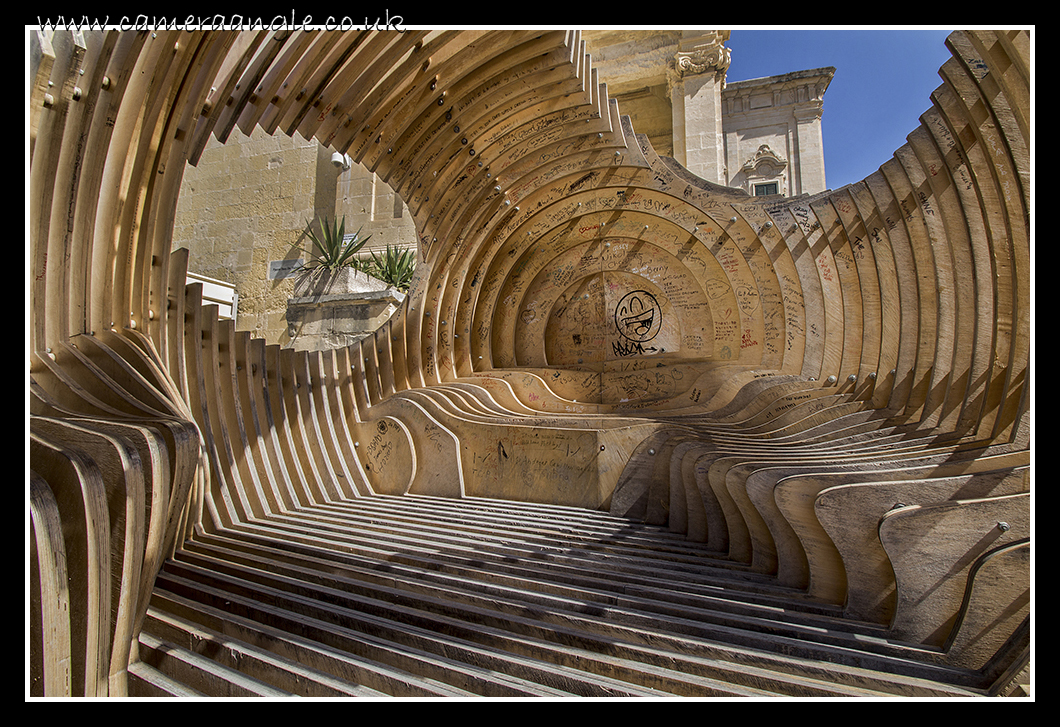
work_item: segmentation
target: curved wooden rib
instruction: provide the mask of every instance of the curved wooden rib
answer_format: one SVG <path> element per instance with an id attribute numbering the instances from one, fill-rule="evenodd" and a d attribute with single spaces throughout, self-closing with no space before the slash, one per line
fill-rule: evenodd
<path id="1" fill-rule="evenodd" d="M 697 179 L 638 136 L 594 72 L 577 31 L 163 32 L 35 33 L 30 136 L 30 342 L 34 694 L 121 695 L 160 562 L 196 530 L 267 532 L 272 523 L 324 522 L 328 508 L 372 496 L 490 497 L 593 508 L 660 524 L 708 544 L 720 558 L 933 650 L 954 665 L 977 670 L 1019 657 L 1028 612 L 1030 247 L 1029 34 L 1021 31 L 953 33 L 939 88 L 907 144 L 863 182 L 808 198 L 759 200 Z M 170 253 L 171 222 L 184 164 L 197 162 L 208 138 L 256 128 L 316 139 L 362 162 L 407 199 L 419 233 L 421 264 L 406 303 L 376 334 L 344 350 L 317 353 L 281 350 L 236 331 L 185 282 L 186 252 Z M 920 538 L 939 527 L 952 534 L 941 548 Z M 1006 522 L 987 544 L 981 529 Z"/>

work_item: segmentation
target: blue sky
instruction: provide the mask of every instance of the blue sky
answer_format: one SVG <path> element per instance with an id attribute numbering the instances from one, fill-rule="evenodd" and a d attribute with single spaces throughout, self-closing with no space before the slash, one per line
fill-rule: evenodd
<path id="1" fill-rule="evenodd" d="M 901 29 L 767 30 L 733 28 L 727 45 L 731 50 L 731 63 L 727 77 L 730 82 L 828 66 L 836 67 L 836 73 L 824 97 L 823 127 L 826 183 L 831 190 L 860 180 L 877 170 L 906 141 L 906 137 L 919 123 L 919 116 L 930 107 L 930 94 L 942 83 L 937 71 L 950 56 L 944 42 L 951 29 Z"/>

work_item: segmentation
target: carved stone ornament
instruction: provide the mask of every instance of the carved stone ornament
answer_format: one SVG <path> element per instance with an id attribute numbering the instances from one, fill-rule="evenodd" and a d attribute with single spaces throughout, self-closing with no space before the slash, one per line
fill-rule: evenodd
<path id="1" fill-rule="evenodd" d="M 716 41 L 709 44 L 695 47 L 692 51 L 680 51 L 675 54 L 675 67 L 679 77 L 714 72 L 716 76 L 724 75 L 731 62 L 731 52 L 729 48 L 724 47 L 720 41 Z"/>
<path id="2" fill-rule="evenodd" d="M 743 172 L 749 176 L 756 176 L 769 177 L 773 176 L 787 166 L 787 161 L 771 150 L 768 145 L 762 144 L 755 154 L 742 167 Z"/>

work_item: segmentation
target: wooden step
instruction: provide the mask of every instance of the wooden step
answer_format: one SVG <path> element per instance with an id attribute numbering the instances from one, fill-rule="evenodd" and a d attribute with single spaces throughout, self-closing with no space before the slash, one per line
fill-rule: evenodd
<path id="1" fill-rule="evenodd" d="M 144 631 L 139 638 L 140 660 L 160 671 L 174 681 L 187 685 L 201 694 L 212 697 L 260 697 L 277 698 L 294 696 L 290 692 L 277 688 L 213 659 L 162 640 Z"/>
<path id="2" fill-rule="evenodd" d="M 526 537 L 527 521 L 507 531 L 495 505 L 481 527 L 492 536 L 457 547 L 434 523 L 436 504 L 424 501 L 429 514 L 413 517 L 414 502 L 404 502 L 399 527 L 381 527 L 386 517 L 372 497 L 345 505 L 346 529 L 329 514 L 314 513 L 331 523 L 319 530 L 321 521 L 307 514 L 300 529 L 280 520 L 260 521 L 236 531 L 199 534 L 162 570 L 153 602 L 160 613 L 181 607 L 180 619 L 193 622 L 214 611 L 213 630 L 237 617 L 246 629 L 267 628 L 278 644 L 293 636 L 484 696 L 646 696 L 660 694 L 719 696 L 795 695 L 800 696 L 931 696 L 976 695 L 974 674 L 940 665 L 931 650 L 890 640 L 879 626 L 845 621 L 834 614 L 799 609 L 799 599 L 784 600 L 782 591 L 729 589 L 719 576 L 712 590 L 682 588 L 679 579 L 693 572 L 691 559 L 670 571 L 669 533 L 663 532 L 658 556 L 645 546 L 639 550 L 639 569 L 656 574 L 657 587 L 602 566 L 560 568 L 554 554 L 593 538 L 591 528 L 551 545 Z M 475 530 L 479 511 L 466 515 L 463 528 Z M 372 535 L 351 533 L 373 521 Z M 723 570 L 721 560 L 708 559 L 708 570 Z M 594 522 L 596 513 L 581 513 L 582 522 Z M 520 571 L 504 566 L 521 559 Z"/>
<path id="3" fill-rule="evenodd" d="M 128 671 L 129 676 L 128 683 L 129 696 L 135 698 L 201 698 L 205 695 L 172 678 L 158 669 L 141 660 L 130 664 Z"/>
<path id="4" fill-rule="evenodd" d="M 658 696 L 657 692 L 615 683 L 611 680 L 589 680 L 574 670 L 553 669 L 520 656 L 488 649 L 407 623 L 395 623 L 374 615 L 368 615 L 303 596 L 283 595 L 269 588 L 252 589 L 247 595 L 248 584 L 228 581 L 231 591 L 167 575 L 161 578 L 155 593 L 160 603 L 182 603 L 188 611 L 206 605 L 205 611 L 218 613 L 226 622 L 235 614 L 245 625 L 263 623 L 276 632 L 286 632 L 353 655 L 359 659 L 367 658 L 450 686 L 449 695 L 499 697 Z"/>
<path id="5" fill-rule="evenodd" d="M 174 615 L 149 608 L 145 632 L 156 638 L 164 638 L 166 642 L 208 658 L 227 667 L 297 696 L 306 697 L 381 697 L 386 695 L 379 691 L 341 680 L 298 661 L 288 659 L 249 643 L 241 641 Z"/>
<path id="6" fill-rule="evenodd" d="M 160 590 L 156 590 L 145 631 L 161 630 L 171 632 L 176 628 L 190 633 L 224 634 L 222 638 L 239 643 L 243 649 L 252 643 L 258 652 L 271 654 L 271 658 L 298 665 L 303 672 L 313 674 L 315 680 L 336 682 L 348 689 L 400 697 L 472 697 L 472 693 L 369 659 L 302 637 L 293 630 L 285 631 L 271 627 L 263 621 L 251 621 L 223 609 L 216 608 Z"/>
<path id="7" fill-rule="evenodd" d="M 394 589 L 396 598 L 445 598 L 473 608 L 477 604 L 504 605 L 514 610 L 542 611 L 564 620 L 582 615 L 603 619 L 605 629 L 615 624 L 659 628 L 677 634 L 708 634 L 718 639 L 718 630 L 735 630 L 735 635 L 754 634 L 786 637 L 903 658 L 913 651 L 925 660 L 931 660 L 931 654 L 907 644 L 889 642 L 882 627 L 871 624 L 856 623 L 760 604 L 720 591 L 718 595 L 674 602 L 671 591 L 664 588 L 621 589 L 614 592 L 592 588 L 580 583 L 555 587 L 544 578 L 528 579 L 497 578 L 493 572 L 464 569 L 457 573 L 441 574 L 428 569 L 404 567 L 381 561 L 357 565 L 330 563 L 303 555 L 296 564 L 282 563 L 283 553 L 274 550 L 240 553 L 202 543 L 191 543 L 180 560 L 210 569 L 237 565 L 315 582 L 340 581 L 343 590 L 369 593 Z"/>

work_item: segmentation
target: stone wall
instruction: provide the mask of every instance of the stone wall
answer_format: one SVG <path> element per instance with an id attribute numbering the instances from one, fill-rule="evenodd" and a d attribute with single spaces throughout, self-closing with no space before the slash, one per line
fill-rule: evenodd
<path id="1" fill-rule="evenodd" d="M 319 144 L 299 137 L 271 136 L 259 128 L 249 138 L 235 131 L 224 145 L 212 137 L 197 166 L 186 168 L 176 212 L 173 246 L 189 248 L 189 270 L 236 285 L 240 302 L 237 326 L 273 343 L 281 343 L 286 327 L 286 302 L 294 286 L 289 279 L 268 279 L 269 261 L 301 258 L 297 249 L 307 220 L 318 214 L 334 215 L 334 182 L 319 184 L 318 171 L 326 173 Z"/>
<path id="2" fill-rule="evenodd" d="M 381 252 L 389 245 L 405 248 L 416 245 L 415 225 L 404 202 L 387 184 L 358 164 L 354 164 L 338 177 L 336 207 L 338 216 L 346 215 L 346 232 L 355 232 L 362 228 L 362 236 L 371 235 L 364 252 Z"/>
<path id="3" fill-rule="evenodd" d="M 681 31 L 591 30 L 583 33 L 594 67 L 598 69 L 600 79 L 607 84 L 609 96 L 619 100 L 620 113 L 630 117 L 634 130 L 646 135 L 659 154 L 674 156 L 673 123 L 673 110 L 667 80 L 667 68 L 671 64 L 682 35 Z"/>
<path id="4" fill-rule="evenodd" d="M 294 295 L 294 278 L 278 276 L 275 271 L 285 260 L 289 269 L 294 267 L 310 243 L 304 235 L 306 222 L 318 216 L 332 219 L 346 215 L 346 233 L 362 230 L 362 236 L 372 235 L 365 252 L 385 249 L 388 244 L 403 247 L 416 244 L 415 227 L 404 203 L 387 185 L 356 163 L 345 169 L 333 164 L 333 151 L 297 135 L 269 134 L 257 127 L 249 138 L 235 130 L 224 145 L 212 137 L 197 166 L 186 168 L 175 218 L 173 248 L 189 248 L 189 271 L 234 284 L 240 297 L 236 329 L 250 331 L 270 344 L 292 345 L 287 317 L 288 300 Z"/>
<path id="5" fill-rule="evenodd" d="M 297 350 L 320 351 L 348 346 L 370 335 L 392 315 L 405 296 L 380 281 L 348 267 L 332 272 L 319 269 L 298 275 L 286 312 L 288 347 Z"/>

